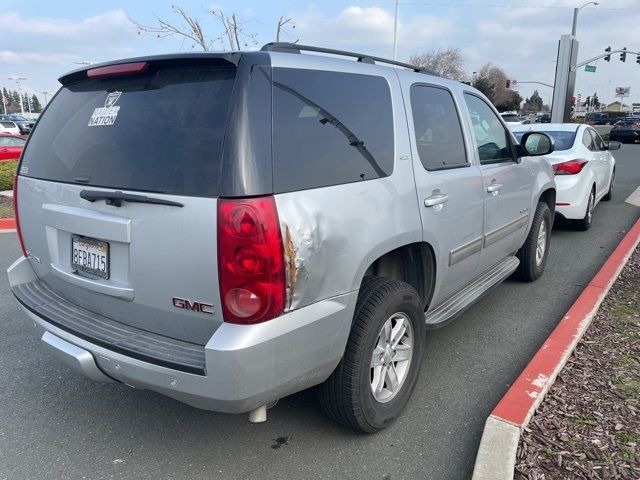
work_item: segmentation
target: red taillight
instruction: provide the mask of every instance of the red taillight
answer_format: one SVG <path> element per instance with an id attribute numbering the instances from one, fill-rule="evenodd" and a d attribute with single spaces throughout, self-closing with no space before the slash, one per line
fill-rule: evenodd
<path id="1" fill-rule="evenodd" d="M 218 259 L 220 291 L 224 320 L 231 323 L 252 324 L 272 319 L 283 313 L 286 294 L 286 276 L 283 247 L 275 201 L 272 196 L 248 199 L 218 199 Z"/>
<path id="2" fill-rule="evenodd" d="M 94 68 L 87 70 L 87 76 L 91 78 L 110 76 L 115 76 L 141 73 L 145 71 L 149 64 L 148 62 L 135 62 L 131 63 L 121 64 Z"/>
<path id="3" fill-rule="evenodd" d="M 583 159 L 576 159 L 553 165 L 554 175 L 572 175 L 580 173 L 588 161 Z"/>
<path id="4" fill-rule="evenodd" d="M 13 208 L 17 234 L 20 246 L 24 256 L 27 256 L 28 253 L 25 247 L 23 239 L 20 225 L 18 205 L 18 184 L 19 176 L 16 175 L 14 178 L 13 191 Z"/>

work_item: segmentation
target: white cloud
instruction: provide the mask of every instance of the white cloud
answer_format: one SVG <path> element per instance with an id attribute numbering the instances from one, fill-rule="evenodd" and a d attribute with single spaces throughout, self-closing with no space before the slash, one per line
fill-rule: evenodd
<path id="1" fill-rule="evenodd" d="M 0 62 L 18 64 L 33 63 L 31 62 L 39 63 L 62 64 L 68 64 L 78 58 L 74 55 L 64 54 L 44 54 L 36 52 L 19 52 L 4 50 L 0 52 Z"/>
<path id="2" fill-rule="evenodd" d="M 78 21 L 66 19 L 39 17 L 24 18 L 16 12 L 0 13 L 0 25 L 3 25 L 3 32 L 18 35 L 28 35 L 38 37 L 45 37 L 49 41 L 57 42 L 62 41 L 81 43 L 85 45 L 99 45 L 103 42 L 110 41 L 135 34 L 135 29 L 121 10 L 115 10 Z"/>
<path id="3" fill-rule="evenodd" d="M 350 6 L 342 10 L 335 16 L 327 16 L 316 7 L 312 6 L 303 12 L 291 14 L 296 26 L 296 36 L 300 38 L 300 43 L 347 49 L 364 49 L 369 52 L 386 56 L 390 56 L 393 44 L 393 30 L 394 18 L 392 13 L 379 7 L 372 7 Z M 398 23 L 398 45 L 413 45 L 417 48 L 439 44 L 451 26 L 448 20 L 429 15 L 414 15 Z"/>

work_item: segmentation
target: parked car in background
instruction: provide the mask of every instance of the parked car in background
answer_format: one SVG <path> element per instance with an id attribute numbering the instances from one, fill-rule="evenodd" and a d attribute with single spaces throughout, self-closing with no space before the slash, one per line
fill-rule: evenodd
<path id="1" fill-rule="evenodd" d="M 548 113 L 544 113 L 542 114 L 537 116 L 537 123 L 550 123 L 551 121 L 551 115 Z"/>
<path id="2" fill-rule="evenodd" d="M 25 135 L 29 134 L 35 123 L 34 121 L 17 114 L 0 114 L 0 121 L 11 121 L 15 123 L 19 128 L 20 134 Z"/>
<path id="3" fill-rule="evenodd" d="M 603 112 L 590 112 L 585 115 L 585 122 L 595 125 L 613 125 L 617 121 L 622 118 L 627 116 L 627 112 L 612 112 L 607 111 Z"/>
<path id="4" fill-rule="evenodd" d="M 522 125 L 522 122 L 520 118 L 517 114 L 513 113 L 507 113 L 502 113 L 500 114 L 505 123 L 510 126 L 515 125 Z"/>
<path id="5" fill-rule="evenodd" d="M 568 219 L 578 230 L 588 230 L 592 223 L 593 211 L 600 200 L 611 200 L 613 193 L 615 174 L 615 159 L 611 152 L 620 148 L 620 143 L 616 141 L 604 142 L 596 130 L 587 125 L 565 124 L 547 124 L 511 128 L 517 138 L 522 138 L 527 132 L 536 131 L 545 133 L 555 140 L 555 151 L 547 157 L 553 166 L 557 188 L 556 205 L 556 214 Z"/>
<path id="6" fill-rule="evenodd" d="M 20 135 L 20 130 L 18 126 L 12 121 L 0 121 L 0 133 L 7 133 L 16 135 Z"/>
<path id="7" fill-rule="evenodd" d="M 610 140 L 614 140 L 623 143 L 640 143 L 640 121 L 632 123 L 624 123 L 614 126 L 610 133 Z"/>
<path id="8" fill-rule="evenodd" d="M 267 44 L 260 52 L 179 54 L 125 60 L 79 69 L 61 77 L 62 87 L 49 104 L 25 148 L 15 181 L 15 214 L 22 255 L 8 270 L 10 286 L 41 343 L 52 355 L 95 381 L 112 381 L 159 392 L 197 407 L 231 413 L 249 412 L 252 421 L 265 421 L 267 406 L 285 396 L 319 384 L 320 405 L 330 417 L 352 429 L 371 433 L 385 428 L 400 415 L 412 393 L 424 357 L 426 329 L 442 326 L 511 274 L 530 282 L 544 274 L 556 196 L 552 166 L 543 156 L 553 151 L 553 142 L 544 132 L 526 132 L 518 144 L 487 97 L 468 85 L 426 73 L 416 67 L 369 56 L 292 44 Z M 300 54 L 309 50 L 332 55 Z"/>
<path id="9" fill-rule="evenodd" d="M 640 124 L 640 116 L 635 116 L 631 115 L 631 116 L 624 117 L 619 120 L 615 122 L 614 127 L 617 126 L 631 125 L 636 124 Z"/>
<path id="10" fill-rule="evenodd" d="M 16 135 L 10 134 L 6 134 L 2 133 L 0 136 L 0 161 L 10 160 L 19 158 L 22 152 L 24 146 L 26 142 L 22 137 Z"/>

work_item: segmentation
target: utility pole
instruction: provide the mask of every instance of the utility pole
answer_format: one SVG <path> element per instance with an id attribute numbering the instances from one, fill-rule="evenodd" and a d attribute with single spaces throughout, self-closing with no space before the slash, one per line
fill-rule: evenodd
<path id="1" fill-rule="evenodd" d="M 399 1 L 397 0 L 395 2 L 395 8 L 394 27 L 394 31 L 393 52 L 393 59 L 396 60 L 397 58 L 397 31 L 398 21 Z"/>
<path id="2" fill-rule="evenodd" d="M 577 24 L 577 19 L 579 11 L 587 6 L 592 4 L 596 6 L 600 4 L 599 3 L 594 1 L 590 1 L 578 8 L 574 8 L 573 18 L 572 29 L 572 36 L 576 38 Z"/>
<path id="3" fill-rule="evenodd" d="M 45 105 L 44 103 L 45 108 L 48 102 L 47 95 L 48 97 L 49 92 L 47 91 L 43 91 L 40 93 L 43 93 L 44 97 Z"/>
<path id="4" fill-rule="evenodd" d="M 5 116 L 7 114 L 6 105 L 6 100 L 4 94 L 4 89 L 0 89 L 0 93 L 2 97 L 2 103 L 4 108 L 4 112 Z"/>
<path id="5" fill-rule="evenodd" d="M 21 81 L 26 80 L 27 80 L 27 77 L 13 76 L 9 76 L 11 77 L 6 77 L 10 80 L 15 80 L 17 85 L 20 101 L 21 112 L 24 116 L 24 108 L 22 92 L 21 85 Z"/>

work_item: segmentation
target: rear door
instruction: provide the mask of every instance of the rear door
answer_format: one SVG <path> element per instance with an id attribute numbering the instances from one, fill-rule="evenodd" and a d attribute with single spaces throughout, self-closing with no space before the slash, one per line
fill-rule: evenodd
<path id="1" fill-rule="evenodd" d="M 439 288 L 434 294 L 434 305 L 472 280 L 477 273 L 482 245 L 483 204 L 482 181 L 478 166 L 472 162 L 455 98 L 449 90 L 439 86 L 424 84 L 414 84 L 410 89 L 410 131 L 414 154 L 414 169 L 423 226 L 423 238 L 436 249 L 437 265 L 440 279 Z"/>
<path id="2" fill-rule="evenodd" d="M 85 78 L 62 87 L 32 132 L 19 170 L 19 207 L 23 237 L 34 271 L 49 287 L 73 303 L 123 323 L 182 340 L 204 344 L 222 320 L 219 300 L 216 239 L 216 198 L 227 112 L 235 75 L 235 67 L 225 63 L 149 64 L 142 74 Z"/>
<path id="3" fill-rule="evenodd" d="M 484 229 L 483 248 L 480 266 L 482 271 L 489 269 L 505 258 L 519 249 L 525 239 L 530 212 L 531 184 L 530 172 L 526 163 L 517 161 L 511 141 L 511 135 L 500 120 L 497 114 L 485 100 L 471 93 L 465 93 L 465 101 L 473 128 L 473 134 L 476 146 L 476 153 L 480 166 L 482 177 L 484 201 Z"/>

